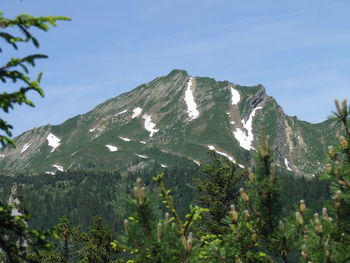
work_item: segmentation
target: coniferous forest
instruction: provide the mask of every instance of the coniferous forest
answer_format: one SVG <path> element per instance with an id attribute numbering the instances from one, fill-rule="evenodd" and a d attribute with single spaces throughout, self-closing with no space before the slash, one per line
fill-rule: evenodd
<path id="1" fill-rule="evenodd" d="M 315 262 L 333 263 L 350 261 L 350 109 L 345 100 L 335 104 L 336 108 L 332 118 L 342 125 L 338 144 L 328 147 L 328 158 L 322 165 L 323 172 L 312 178 L 298 177 L 279 168 L 274 162 L 274 154 L 269 145 L 269 136 L 260 135 L 259 146 L 254 153 L 254 166 L 245 169 L 209 151 L 212 161 L 199 167 L 188 167 L 179 163 L 178 167 L 168 168 L 165 173 L 156 166 L 124 176 L 117 171 L 110 172 L 100 171 L 67 171 L 48 176 L 44 174 L 34 175 L 0 176 L 0 262 L 18 263 L 23 262 L 89 262 L 93 263 L 106 262 L 236 262 Z M 25 86 L 12 93 L 4 93 L 0 95 L 1 108 L 6 112 L 16 104 L 34 105 L 27 97 L 27 92 L 34 91 L 44 95 L 40 85 L 41 74 L 34 80 L 28 75 L 28 66 L 34 66 L 36 60 L 46 58 L 46 55 L 36 54 L 10 60 L 0 68 L 0 78 L 2 82 L 12 81 Z M 47 31 L 59 21 L 70 19 L 65 17 L 33 17 L 29 15 L 21 15 L 14 19 L 7 19 L 0 13 L 1 40 L 16 49 L 18 43 L 31 43 L 37 47 L 40 43 L 31 33 L 32 28 Z M 11 125 L 1 118 L 0 129 L 5 133 L 0 138 L 2 145 L 16 145 L 11 138 Z M 5 29 L 17 27 L 21 33 L 18 37 Z"/>

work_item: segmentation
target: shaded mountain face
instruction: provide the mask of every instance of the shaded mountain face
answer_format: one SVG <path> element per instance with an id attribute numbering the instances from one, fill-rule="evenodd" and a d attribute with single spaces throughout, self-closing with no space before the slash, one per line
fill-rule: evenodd
<path id="1" fill-rule="evenodd" d="M 243 167 L 251 165 L 251 155 L 257 148 L 261 131 L 270 136 L 270 142 L 275 153 L 276 165 L 298 174 L 312 175 L 320 170 L 325 159 L 327 146 L 334 143 L 336 139 L 336 132 L 340 129 L 334 122 L 328 121 L 318 124 L 311 124 L 286 115 L 274 99 L 266 94 L 264 87 L 260 85 L 248 87 L 204 77 L 191 77 L 183 70 L 175 70 L 166 76 L 158 78 L 131 91 L 106 101 L 88 113 L 74 117 L 59 125 L 48 125 L 30 130 L 15 138 L 17 148 L 6 147 L 0 150 L 0 173 L 5 174 L 15 174 L 19 173 L 32 174 L 43 173 L 52 174 L 58 171 L 73 170 L 84 170 L 105 171 L 118 170 L 124 175 L 131 171 L 143 170 L 152 163 L 163 167 L 174 166 L 180 161 L 190 165 L 200 165 L 208 160 L 208 150 L 212 150 Z"/>

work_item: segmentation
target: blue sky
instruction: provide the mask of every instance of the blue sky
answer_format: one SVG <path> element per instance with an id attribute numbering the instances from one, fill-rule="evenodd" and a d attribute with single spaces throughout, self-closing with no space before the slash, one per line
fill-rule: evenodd
<path id="1" fill-rule="evenodd" d="M 184 69 L 194 76 L 208 76 L 220 80 L 227 80 L 242 85 L 251 85 L 262 84 L 266 87 L 267 93 L 275 98 L 288 115 L 296 116 L 300 119 L 315 123 L 325 120 L 333 110 L 334 99 L 350 98 L 350 1 L 346 0 L 253 0 L 249 1 L 227 0 L 133 0 L 126 1 L 105 0 L 1 0 L 1 9 L 7 18 L 22 13 L 29 13 L 36 16 L 47 15 L 64 15 L 72 18 L 72 22 L 63 22 L 48 33 L 37 33 L 41 43 L 40 50 L 25 47 L 15 54 L 6 48 L 4 54 L 24 55 L 33 52 L 48 54 L 50 58 L 44 61 L 40 61 L 33 72 L 44 72 L 42 84 L 46 94 L 44 99 L 34 94 L 30 96 L 36 104 L 35 108 L 19 106 L 10 114 L 3 117 L 14 125 L 14 135 L 18 135 L 26 130 L 46 124 L 58 124 L 75 115 L 85 113 L 104 101 L 134 88 L 159 76 L 168 74 L 172 69 Z"/>

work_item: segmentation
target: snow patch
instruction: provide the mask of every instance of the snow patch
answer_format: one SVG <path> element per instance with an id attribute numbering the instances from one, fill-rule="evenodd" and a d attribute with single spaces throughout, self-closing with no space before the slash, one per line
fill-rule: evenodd
<path id="1" fill-rule="evenodd" d="M 144 141 L 140 141 L 141 144 L 146 144 L 146 142 Z"/>
<path id="2" fill-rule="evenodd" d="M 60 140 L 62 139 L 60 139 L 53 134 L 51 133 L 47 136 L 48 144 L 51 148 L 52 147 L 51 153 L 52 152 L 60 145 Z"/>
<path id="3" fill-rule="evenodd" d="M 194 99 L 193 93 L 191 88 L 192 88 L 194 78 L 192 77 L 190 77 L 189 81 L 188 79 L 187 88 L 185 94 L 185 100 L 187 107 L 187 112 L 189 117 L 189 121 L 196 119 L 199 115 L 199 111 L 197 109 L 197 105 Z"/>
<path id="4" fill-rule="evenodd" d="M 140 155 L 135 153 L 135 155 L 141 158 L 147 159 L 148 157 L 144 155 Z"/>
<path id="5" fill-rule="evenodd" d="M 46 171 L 45 174 L 55 175 L 55 173 L 54 172 Z"/>
<path id="6" fill-rule="evenodd" d="M 104 145 L 112 152 L 116 152 L 118 150 L 116 146 L 110 145 Z"/>
<path id="7" fill-rule="evenodd" d="M 94 132 L 96 128 L 91 128 L 93 129 L 89 129 L 89 132 Z"/>
<path id="8" fill-rule="evenodd" d="M 159 129 L 154 129 L 156 125 L 156 124 L 152 122 L 152 118 L 151 115 L 145 114 L 143 117 L 144 121 L 145 119 L 144 125 L 145 129 L 150 132 L 150 137 L 152 137 L 154 133 L 155 133 L 159 131 Z"/>
<path id="9" fill-rule="evenodd" d="M 240 95 L 238 91 L 232 87 L 231 88 L 231 101 L 232 105 L 237 105 L 239 103 L 240 99 Z"/>
<path id="10" fill-rule="evenodd" d="M 64 171 L 64 170 L 63 166 L 57 165 L 52 165 L 53 167 L 62 172 Z"/>
<path id="11" fill-rule="evenodd" d="M 257 110 L 263 108 L 260 106 L 256 108 L 255 108 L 250 115 L 248 120 L 247 121 L 247 122 L 242 121 L 243 126 L 246 131 L 244 131 L 241 129 L 237 128 L 233 133 L 235 137 L 238 141 L 241 147 L 247 150 L 254 149 L 251 145 L 253 141 L 254 137 L 252 131 L 252 122 Z"/>
<path id="12" fill-rule="evenodd" d="M 138 108 L 133 109 L 133 113 L 132 118 L 133 119 L 137 117 L 142 113 L 142 109 L 140 107 L 136 107 Z"/>
<path id="13" fill-rule="evenodd" d="M 199 166 L 201 165 L 199 161 L 193 160 L 191 160 Z"/>
<path id="14" fill-rule="evenodd" d="M 294 171 L 289 167 L 289 163 L 286 157 L 284 160 L 285 165 L 287 168 L 287 170 L 292 171 Z"/>
<path id="15" fill-rule="evenodd" d="M 31 144 L 30 143 L 26 143 L 23 147 L 21 151 L 21 153 L 25 152 L 29 147 Z"/>
<path id="16" fill-rule="evenodd" d="M 227 158 L 232 162 L 236 162 L 234 158 L 223 152 L 217 151 L 214 146 L 210 145 L 208 147 L 209 149 L 214 151 L 219 154 L 226 157 Z"/>
<path id="17" fill-rule="evenodd" d="M 167 168 L 167 166 L 163 164 L 161 164 L 161 167 L 166 168 Z"/>
<path id="18" fill-rule="evenodd" d="M 119 136 L 120 139 L 124 141 L 128 141 L 127 142 L 131 141 L 131 139 L 124 137 Z"/>
<path id="19" fill-rule="evenodd" d="M 230 124 L 234 125 L 236 123 L 233 121 L 231 121 Z"/>
<path id="20" fill-rule="evenodd" d="M 0 157 L 3 158 L 6 156 L 4 154 L 0 154 Z"/>
<path id="21" fill-rule="evenodd" d="M 124 110 L 114 115 L 115 116 L 117 116 L 123 114 L 127 112 L 127 110 Z"/>

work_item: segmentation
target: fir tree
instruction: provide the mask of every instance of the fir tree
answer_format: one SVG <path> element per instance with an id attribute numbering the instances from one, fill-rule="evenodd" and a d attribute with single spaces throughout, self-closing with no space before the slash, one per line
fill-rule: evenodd
<path id="1" fill-rule="evenodd" d="M 235 203 L 235 201 L 239 196 L 238 190 L 242 182 L 244 175 L 244 171 L 240 171 L 237 169 L 237 165 L 227 160 L 220 159 L 212 150 L 213 161 L 212 163 L 204 166 L 203 172 L 201 175 L 200 183 L 196 186 L 199 193 L 198 200 L 199 205 L 208 209 L 208 212 L 203 214 L 203 218 L 196 223 L 195 230 L 196 236 L 202 236 L 208 233 L 215 235 L 222 235 L 228 233 L 229 229 L 228 225 L 222 222 L 222 221 L 226 216 L 231 204 Z"/>
<path id="2" fill-rule="evenodd" d="M 0 202 L 0 256 L 6 262 L 16 263 L 19 262 L 37 262 L 36 255 L 39 248 L 48 245 L 45 240 L 45 235 L 35 230 L 29 229 L 26 223 L 28 215 L 15 215 L 13 212 L 14 207 L 9 206 Z M 43 97 L 44 93 L 40 85 L 40 81 L 42 76 L 41 72 L 36 79 L 32 80 L 29 74 L 28 66 L 35 66 L 35 62 L 39 59 L 47 58 L 47 56 L 42 54 L 33 54 L 18 58 L 15 57 L 6 63 L 0 66 L 0 80 L 4 83 L 11 81 L 14 83 L 18 83 L 22 86 L 18 90 L 10 93 L 6 92 L 0 93 L 0 108 L 6 113 L 17 104 L 26 104 L 34 107 L 34 103 L 28 99 L 27 94 L 30 91 L 35 91 Z M 31 32 L 34 28 L 45 31 L 49 30 L 51 26 L 55 26 L 58 20 L 69 20 L 65 17 L 36 17 L 26 14 L 20 15 L 13 19 L 9 19 L 4 17 L 2 12 L 0 12 L 0 40 L 18 50 L 18 43 L 22 43 L 31 42 L 35 47 L 39 47 L 39 42 Z M 12 135 L 11 131 L 13 127 L 3 119 L 0 119 L 0 129 L 4 134 L 0 134 L 0 144 L 3 146 L 10 145 L 15 146 L 14 141 L 10 138 Z M 19 33 L 15 34 L 13 29 L 18 29 Z M 0 52 L 4 51 L 0 45 Z"/>

